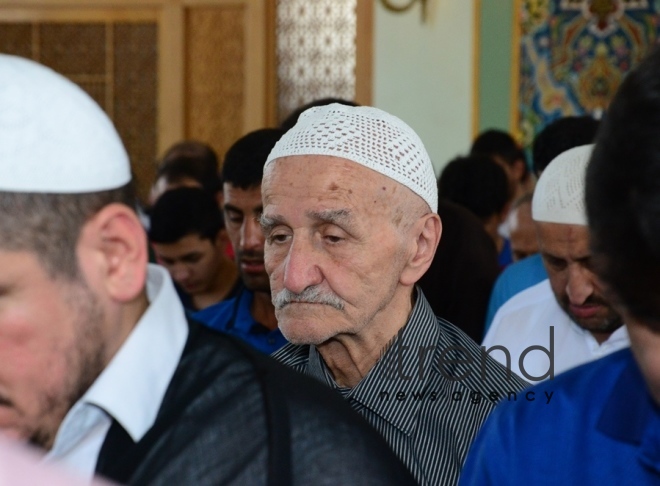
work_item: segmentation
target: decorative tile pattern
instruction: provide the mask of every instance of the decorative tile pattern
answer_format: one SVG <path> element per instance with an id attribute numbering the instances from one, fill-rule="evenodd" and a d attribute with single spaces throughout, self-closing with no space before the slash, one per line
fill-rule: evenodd
<path id="1" fill-rule="evenodd" d="M 279 0 L 277 6 L 277 36 L 278 118 L 282 120 L 299 106 L 319 98 L 336 97 L 353 100 L 355 96 L 356 37 L 357 21 L 357 0 Z"/>

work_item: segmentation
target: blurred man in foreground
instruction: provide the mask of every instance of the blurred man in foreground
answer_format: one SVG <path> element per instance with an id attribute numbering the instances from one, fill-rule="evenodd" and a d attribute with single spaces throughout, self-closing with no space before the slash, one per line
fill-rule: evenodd
<path id="1" fill-rule="evenodd" d="M 88 479 L 97 473 L 123 484 L 293 484 L 410 483 L 407 473 L 373 430 L 323 387 L 296 374 L 235 341 L 187 319 L 165 268 L 147 265 L 147 238 L 133 207 L 129 159 L 110 120 L 82 89 L 44 66 L 16 57 L 0 54 L 0 338 L 0 431 L 15 438 L 30 442 L 48 451 L 47 459 L 67 464 Z"/>

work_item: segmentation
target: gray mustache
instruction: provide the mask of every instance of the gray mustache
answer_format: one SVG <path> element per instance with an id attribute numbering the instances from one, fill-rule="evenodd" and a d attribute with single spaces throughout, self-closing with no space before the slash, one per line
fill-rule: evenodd
<path id="1" fill-rule="evenodd" d="M 340 311 L 344 311 L 344 304 L 343 300 L 333 293 L 321 289 L 317 286 L 312 286 L 305 289 L 300 293 L 294 293 L 285 288 L 272 297 L 273 304 L 277 310 L 281 309 L 292 303 L 307 303 L 328 305 Z"/>

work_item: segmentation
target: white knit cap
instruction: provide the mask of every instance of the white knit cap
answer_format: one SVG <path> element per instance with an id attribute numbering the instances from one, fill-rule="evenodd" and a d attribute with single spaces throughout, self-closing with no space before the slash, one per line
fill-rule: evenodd
<path id="1" fill-rule="evenodd" d="M 543 172 L 535 188 L 532 204 L 532 216 L 534 221 L 587 226 L 587 218 L 585 204 L 585 179 L 587 167 L 594 145 L 590 144 L 573 148 L 562 153 L 552 160 Z"/>
<path id="2" fill-rule="evenodd" d="M 398 118 L 374 107 L 353 107 L 335 103 L 328 105 L 311 108 L 302 113 L 295 126 L 282 136 L 268 156 L 264 169 L 269 163 L 278 158 L 296 155 L 325 155 L 343 158 L 357 163 L 384 175 L 402 184 L 410 189 L 427 203 L 433 212 L 437 212 L 437 183 L 431 161 L 419 136 L 406 124 Z"/>
<path id="3" fill-rule="evenodd" d="M 96 103 L 78 86 L 50 69 L 27 59 L 0 54 L 0 191 L 47 193 L 73 193 L 94 192 L 117 188 L 129 182 L 131 178 L 129 159 L 120 139 L 110 120 Z"/>

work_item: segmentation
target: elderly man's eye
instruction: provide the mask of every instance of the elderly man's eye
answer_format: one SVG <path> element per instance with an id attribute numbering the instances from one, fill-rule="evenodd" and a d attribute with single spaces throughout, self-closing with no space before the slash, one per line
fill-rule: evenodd
<path id="1" fill-rule="evenodd" d="M 269 244 L 279 244 L 287 242 L 289 238 L 288 234 L 279 233 L 275 233 L 268 236 L 267 240 Z"/>
<path id="2" fill-rule="evenodd" d="M 325 235 L 324 238 L 326 241 L 333 244 L 338 243 L 344 240 L 345 239 L 341 237 L 336 235 Z"/>
<path id="3" fill-rule="evenodd" d="M 544 256 L 546 262 L 548 266 L 555 270 L 562 270 L 567 267 L 566 266 L 566 261 L 562 259 L 548 255 Z"/>

